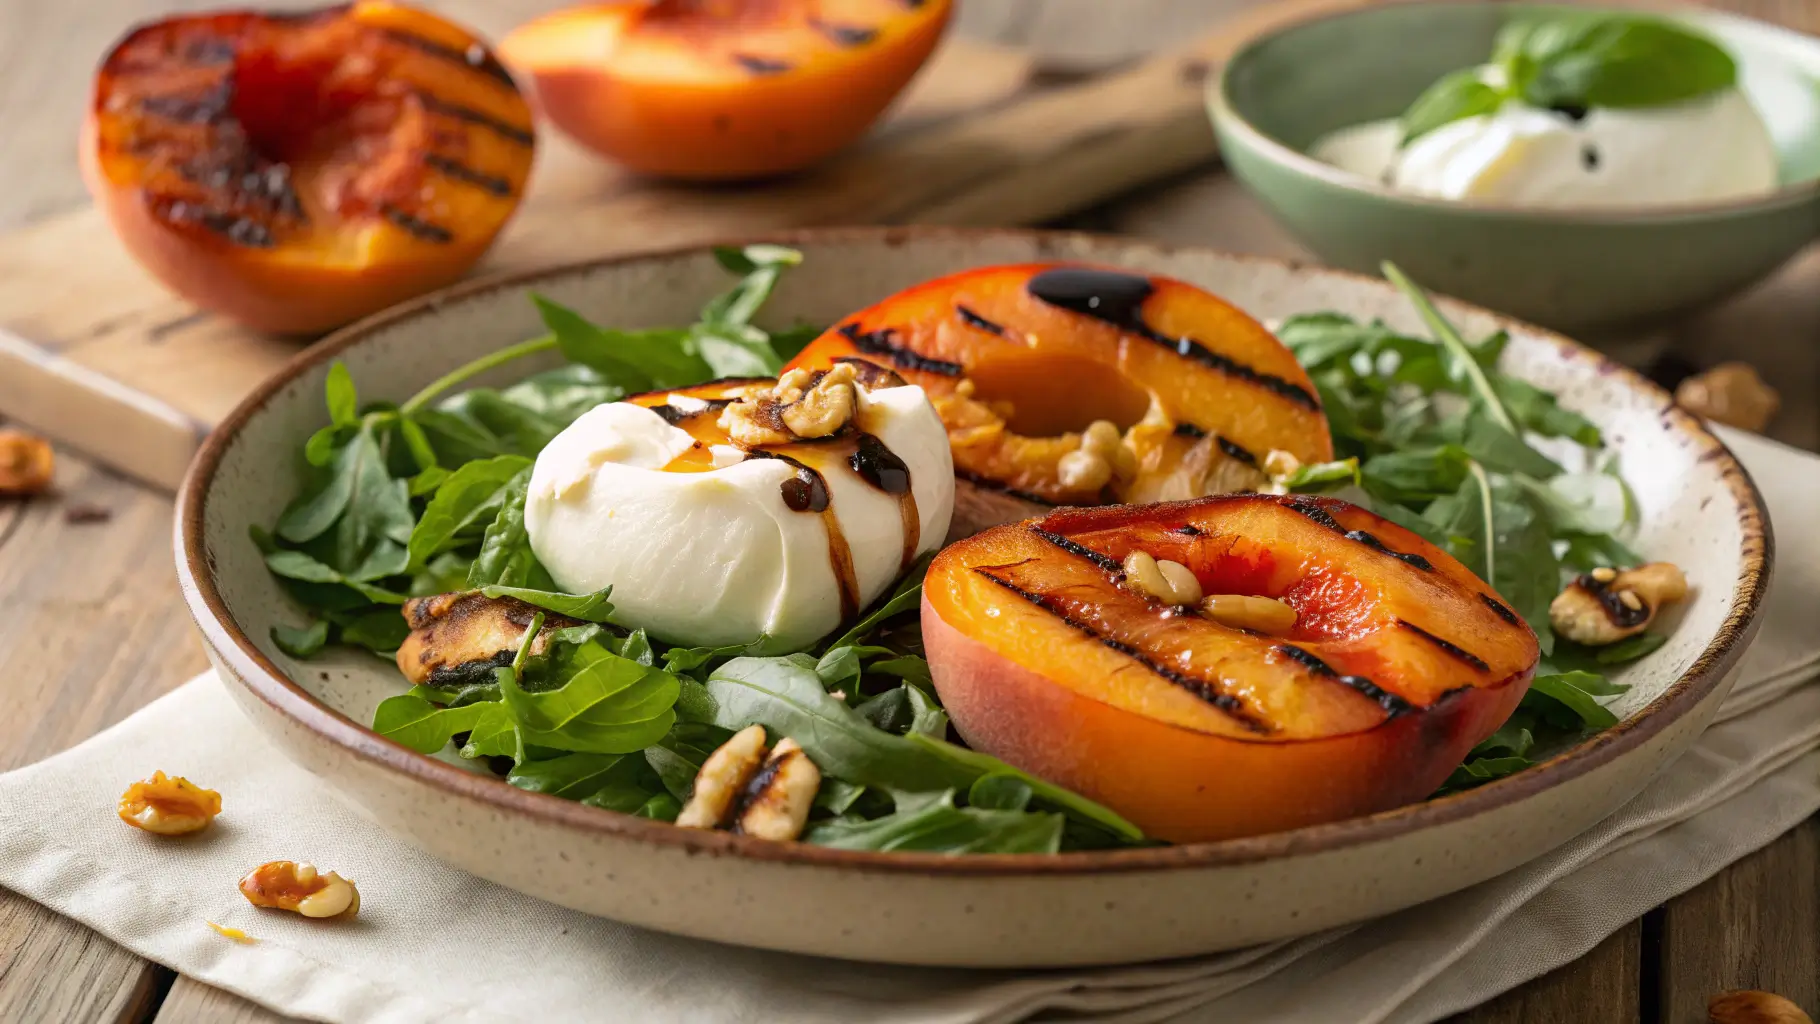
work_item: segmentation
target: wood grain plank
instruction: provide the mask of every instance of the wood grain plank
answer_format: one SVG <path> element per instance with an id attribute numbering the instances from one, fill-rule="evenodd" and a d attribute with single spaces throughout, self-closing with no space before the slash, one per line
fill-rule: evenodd
<path id="1" fill-rule="evenodd" d="M 239 996 L 185 977 L 177 977 L 155 1018 L 157 1024 L 278 1024 L 299 1019 L 277 1014 Z"/>
<path id="2" fill-rule="evenodd" d="M 1764 849 L 1740 861 L 1697 888 L 1667 904 L 1663 917 L 1660 1003 L 1664 1024 L 1695 1024 L 1705 1020 L 1706 1003 L 1713 994 L 1728 989 L 1757 989 L 1778 993 L 1796 1002 L 1811 1015 L 1820 1015 L 1820 817 L 1806 821 Z"/>
<path id="3" fill-rule="evenodd" d="M 118 721 L 202 668 L 205 661 L 177 591 L 170 558 L 170 502 L 163 497 L 60 451 L 53 498 L 0 501 L 0 651 L 4 652 L 0 691 L 0 771 L 30 763 L 69 746 Z M 0 1021 L 134 1021 L 147 1018 L 170 983 L 170 974 L 71 921 L 0 889 Z M 77 525 L 66 521 L 66 510 L 79 504 L 109 510 L 108 522 Z"/>
<path id="4" fill-rule="evenodd" d="M 1450 1024 L 1636 1024 L 1642 1019 L 1637 981 L 1641 960 L 1641 925 L 1634 921 L 1612 935 L 1580 959 L 1532 981 L 1467 1012 L 1448 1019 Z"/>

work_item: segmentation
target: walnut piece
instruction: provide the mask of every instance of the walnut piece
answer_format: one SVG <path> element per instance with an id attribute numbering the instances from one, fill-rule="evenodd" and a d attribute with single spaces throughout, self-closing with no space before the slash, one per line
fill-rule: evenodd
<path id="1" fill-rule="evenodd" d="M 150 778 L 130 785 L 119 800 L 118 815 L 125 822 L 150 833 L 169 836 L 193 833 L 205 829 L 221 811 L 220 793 L 197 786 L 184 778 L 168 776 L 162 771 L 157 771 Z"/>
<path id="2" fill-rule="evenodd" d="M 737 733 L 711 753 L 698 772 L 689 801 L 676 820 L 678 826 L 704 829 L 729 828 L 735 832 L 775 840 L 792 840 L 800 836 L 822 779 L 818 768 L 795 741 L 784 737 L 766 756 L 764 727 L 754 724 Z"/>
<path id="3" fill-rule="evenodd" d="M 0 429 L 0 495 L 27 496 L 42 493 L 50 487 L 54 471 L 54 457 L 50 444 L 43 439 L 17 430 Z"/>
<path id="4" fill-rule="evenodd" d="M 318 919 L 357 916 L 361 904 L 356 883 L 333 872 L 321 872 L 308 862 L 274 861 L 259 866 L 242 878 L 238 888 L 253 906 L 279 909 Z"/>
<path id="5" fill-rule="evenodd" d="M 852 421 L 858 410 L 857 374 L 853 363 L 842 362 L 825 371 L 792 370 L 784 374 L 769 390 L 752 389 L 724 408 L 718 421 L 734 444 L 747 449 L 788 444 L 801 439 L 827 437 L 841 430 Z"/>
<path id="6" fill-rule="evenodd" d="M 1675 565 L 1657 561 L 1626 570 L 1597 569 L 1571 582 L 1550 604 L 1550 622 L 1557 633 L 1583 645 L 1598 646 L 1611 644 L 1646 630 L 1663 605 L 1684 599 L 1688 591 L 1685 576 Z"/>
<path id="7" fill-rule="evenodd" d="M 1733 990 L 1718 993 L 1708 1001 L 1708 1019 L 1711 1024 L 1813 1024 L 1812 1018 L 1790 999 L 1769 992 L 1750 990 Z"/>
<path id="8" fill-rule="evenodd" d="M 833 368 L 815 377 L 798 396 L 783 407 L 782 416 L 785 425 L 798 436 L 804 438 L 826 437 L 838 431 L 853 419 L 858 407 L 858 398 L 853 365 L 839 362 Z M 780 401 L 782 401 L 782 381 L 780 381 Z"/>
<path id="9" fill-rule="evenodd" d="M 714 829 L 726 822 L 737 798 L 764 761 L 766 735 L 762 726 L 752 725 L 738 732 L 709 755 L 697 773 L 690 797 L 675 821 L 680 827 Z"/>
<path id="10" fill-rule="evenodd" d="M 1726 362 L 1684 380 L 1676 390 L 1676 403 L 1705 419 L 1754 432 L 1761 432 L 1775 415 L 1780 403 L 1779 393 L 1764 381 L 1751 365 L 1740 362 Z"/>

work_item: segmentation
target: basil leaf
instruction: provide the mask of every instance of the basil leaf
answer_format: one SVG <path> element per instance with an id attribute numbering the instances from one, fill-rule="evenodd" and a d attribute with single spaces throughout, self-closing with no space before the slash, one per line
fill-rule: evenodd
<path id="1" fill-rule="evenodd" d="M 439 708 L 423 698 L 412 694 L 402 694 L 387 698 L 376 708 L 372 730 L 420 753 L 433 754 L 444 748 L 455 734 L 473 729 L 491 704 L 475 704 L 460 708 Z"/>
<path id="2" fill-rule="evenodd" d="M 1534 107 L 1629 108 L 1661 106 L 1687 101 L 1733 86 L 1737 79 L 1736 63 L 1722 47 L 1700 33 L 1655 17 L 1589 12 L 1558 16 L 1508 28 L 1497 46 L 1506 64 L 1519 68 L 1521 96 Z"/>
<path id="3" fill-rule="evenodd" d="M 1415 139 L 1449 123 L 1496 112 L 1507 99 L 1506 93 L 1482 81 L 1480 69 L 1470 68 L 1456 71 L 1444 76 L 1426 89 L 1401 116 L 1399 124 L 1401 131 L 1400 146 L 1406 146 Z"/>
<path id="4" fill-rule="evenodd" d="M 275 646 L 288 656 L 302 660 L 310 659 L 320 652 L 328 641 L 330 623 L 319 619 L 307 627 L 299 628 L 277 625 L 271 627 L 270 636 Z"/>
<path id="5" fill-rule="evenodd" d="M 769 297 L 783 271 L 801 263 L 802 257 L 799 251 L 771 244 L 754 244 L 742 248 L 718 247 L 714 250 L 715 259 L 727 270 L 744 276 L 731 290 L 710 300 L 702 309 L 700 319 L 704 324 L 745 325 Z"/>
<path id="6" fill-rule="evenodd" d="M 497 514 L 484 533 L 479 551 L 469 571 L 468 586 L 476 588 L 491 586 L 520 586 L 530 578 L 530 566 L 535 562 L 524 521 L 526 499 L 532 467 L 528 465 L 520 469 L 505 485 Z"/>

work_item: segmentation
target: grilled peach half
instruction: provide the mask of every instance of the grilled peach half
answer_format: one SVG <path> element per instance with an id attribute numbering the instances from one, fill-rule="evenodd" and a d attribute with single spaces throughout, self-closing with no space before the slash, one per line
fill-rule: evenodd
<path id="1" fill-rule="evenodd" d="M 558 11 L 520 27 L 502 41 L 502 56 L 532 78 L 540 111 L 575 141 L 640 173 L 689 180 L 743 179 L 780 174 L 812 165 L 859 138 L 906 85 L 933 50 L 952 14 L 949 0 L 619 0 Z"/>
<path id="2" fill-rule="evenodd" d="M 921 627 L 934 682 L 957 730 L 971 745 L 1110 806 L 1156 837 L 1178 842 L 1214 840 L 1283 830 L 1377 812 L 1428 797 L 1474 745 L 1501 726 L 1529 686 L 1539 655 L 1535 634 L 1491 589 L 1451 556 L 1394 523 L 1332 498 L 1243 494 L 1143 506 L 1059 510 L 1040 518 L 999 527 L 949 546 L 934 560 L 925 583 Z M 1187 566 L 1205 594 L 1271 598 L 1294 609 L 1294 625 L 1272 634 L 1215 620 L 1198 607 L 1170 606 L 1128 580 L 1122 563 L 1137 550 Z"/>
<path id="3" fill-rule="evenodd" d="M 790 365 L 823 368 L 836 359 L 856 356 L 885 364 L 927 390 L 948 431 L 959 483 L 951 538 L 1039 514 L 1051 506 L 1152 502 L 1256 488 L 1266 480 L 1262 468 L 1270 452 L 1281 451 L 1306 464 L 1332 458 L 1329 430 L 1313 385 L 1294 357 L 1266 328 L 1236 307 L 1187 282 L 1114 269 L 1063 264 L 1026 264 L 978 268 L 915 286 L 845 319 L 805 348 Z M 1095 432 L 1106 438 L 1098 465 L 1091 456 Z"/>
<path id="4" fill-rule="evenodd" d="M 502 66 L 475 35 L 428 12 L 377 0 L 288 14 L 234 11 L 178 16 L 137 27 L 102 60 L 82 139 L 83 171 L 90 191 L 130 253 L 169 288 L 197 305 L 262 330 L 294 334 L 330 328 L 457 279 L 478 260 L 518 204 L 534 155 L 529 107 Z"/>

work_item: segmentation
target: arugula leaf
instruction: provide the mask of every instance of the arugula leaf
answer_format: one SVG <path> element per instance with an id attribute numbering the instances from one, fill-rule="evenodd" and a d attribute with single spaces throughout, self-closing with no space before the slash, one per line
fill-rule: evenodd
<path id="1" fill-rule="evenodd" d="M 266 554 L 265 562 L 269 570 L 278 576 L 309 583 L 337 584 L 350 588 L 369 602 L 401 605 L 406 599 L 405 595 L 359 580 L 352 579 L 302 551 L 283 549 Z"/>
<path id="2" fill-rule="evenodd" d="M 653 745 L 644 749 L 644 757 L 649 767 L 656 772 L 666 790 L 680 801 L 687 802 L 692 792 L 695 778 L 704 761 L 692 758 L 677 750 L 661 745 Z"/>
<path id="3" fill-rule="evenodd" d="M 591 366 L 606 379 L 630 391 L 661 390 L 698 383 L 712 376 L 710 369 L 690 340 L 687 331 L 672 329 L 624 331 L 600 327 L 570 309 L 533 292 L 531 298 L 562 352 L 570 361 Z"/>
<path id="4" fill-rule="evenodd" d="M 536 607 L 585 622 L 605 623 L 614 608 L 609 601 L 611 586 L 591 594 L 582 595 L 501 585 L 479 587 L 480 594 L 490 599 L 513 598 Z"/>
<path id="5" fill-rule="evenodd" d="M 467 462 L 446 477 L 436 490 L 408 539 L 407 545 L 411 567 L 422 568 L 435 555 L 458 545 L 461 540 L 480 532 L 493 522 L 518 475 L 532 466 L 531 460 L 518 455 L 502 455 L 493 458 Z"/>
<path id="6" fill-rule="evenodd" d="M 856 705 L 853 710 L 877 729 L 901 735 L 913 732 L 937 738 L 945 736 L 949 720 L 947 713 L 933 702 L 925 692 L 917 687 L 906 684 L 890 689 Z"/>
<path id="7" fill-rule="evenodd" d="M 1590 673 L 1576 671 L 1559 674 L 1535 676 L 1525 700 L 1532 694 L 1547 698 L 1569 709 L 1589 728 L 1604 729 L 1616 724 L 1618 720 L 1614 714 L 1597 701 L 1597 696 L 1613 694 L 1612 685 L 1601 677 Z"/>
<path id="8" fill-rule="evenodd" d="M 410 633 L 409 625 L 397 609 L 387 606 L 359 615 L 339 626 L 337 639 L 340 643 L 363 647 L 385 656 L 394 653 Z"/>
<path id="9" fill-rule="evenodd" d="M 513 768 L 506 778 L 509 784 L 528 791 L 544 793 L 570 800 L 584 801 L 612 785 L 636 782 L 639 775 L 636 760 L 626 755 L 587 753 L 572 753 L 549 759 L 528 761 Z"/>
<path id="10" fill-rule="evenodd" d="M 742 279 L 729 291 L 710 300 L 700 312 L 703 323 L 741 325 L 747 324 L 769 297 L 783 271 L 800 264 L 803 259 L 799 251 L 771 244 L 755 244 L 740 248 L 716 247 L 714 253 L 715 260 L 729 272 L 743 275 Z"/>
<path id="11" fill-rule="evenodd" d="M 1024 811 L 1033 795 L 1029 786 L 1015 776 L 999 774 L 983 775 L 969 787 L 967 801 L 969 806 L 986 810 Z"/>
<path id="12" fill-rule="evenodd" d="M 615 654 L 597 642 L 590 641 L 574 647 L 552 664 L 561 685 L 532 692 L 522 688 L 515 672 L 504 668 L 497 670 L 504 700 L 523 743 L 567 751 L 619 754 L 639 751 L 663 738 L 676 719 L 672 709 L 680 687 L 675 675 Z"/>
<path id="13" fill-rule="evenodd" d="M 447 746 L 455 734 L 473 729 L 492 705 L 482 703 L 456 708 L 440 708 L 420 696 L 408 693 L 386 698 L 375 711 L 372 730 L 420 753 L 433 754 Z"/>
<path id="14" fill-rule="evenodd" d="M 328 641 L 330 624 L 323 620 L 317 620 L 307 627 L 297 628 L 281 625 L 271 626 L 270 635 L 273 642 L 284 654 L 297 659 L 306 660 L 313 657 L 321 651 Z"/>
<path id="15" fill-rule="evenodd" d="M 1631 662 L 1657 650 L 1667 642 L 1668 636 L 1658 633 L 1640 633 L 1616 643 L 1599 649 L 1595 656 L 1595 662 L 1600 665 L 1617 665 Z"/>
<path id="16" fill-rule="evenodd" d="M 332 422 L 336 426 L 355 426 L 359 424 L 358 402 L 356 389 L 350 373 L 342 360 L 332 362 L 327 372 L 325 381 L 326 403 Z"/>
<path id="17" fill-rule="evenodd" d="M 764 725 L 772 735 L 795 738 L 825 774 L 871 787 L 909 792 L 935 792 L 966 787 L 983 774 L 1012 774 L 1029 784 L 1038 799 L 1129 840 L 1142 839 L 1141 831 L 1103 806 L 1022 772 L 993 757 L 912 732 L 900 737 L 873 727 L 863 716 L 824 690 L 813 659 L 801 654 L 780 658 L 738 658 L 715 670 L 705 685 L 708 707 L 699 709 L 711 723 L 733 730 L 753 723 Z"/>
<path id="18" fill-rule="evenodd" d="M 525 506 L 532 467 L 524 466 L 504 486 L 497 515 L 485 530 L 479 551 L 469 571 L 468 586 L 477 588 L 492 586 L 521 587 L 529 578 L 535 561 L 524 522 Z"/>
<path id="19" fill-rule="evenodd" d="M 666 669 L 673 673 L 692 673 L 713 661 L 762 650 L 768 643 L 768 638 L 761 636 L 758 640 L 748 644 L 737 644 L 718 647 L 695 647 L 689 648 L 673 647 L 663 652 Z"/>
<path id="20" fill-rule="evenodd" d="M 934 801 L 913 803 L 881 818 L 866 820 L 835 819 L 811 825 L 802 838 L 812 844 L 843 849 L 933 852 L 954 855 L 972 853 L 1055 853 L 1061 848 L 1064 820 L 1061 814 L 955 807 L 953 790 L 946 790 Z"/>
<path id="21" fill-rule="evenodd" d="M 903 576 L 890 596 L 877 605 L 849 630 L 830 645 L 830 649 L 850 646 L 865 638 L 884 622 L 894 616 L 920 606 L 922 584 L 935 553 L 931 552 L 921 557 Z"/>

